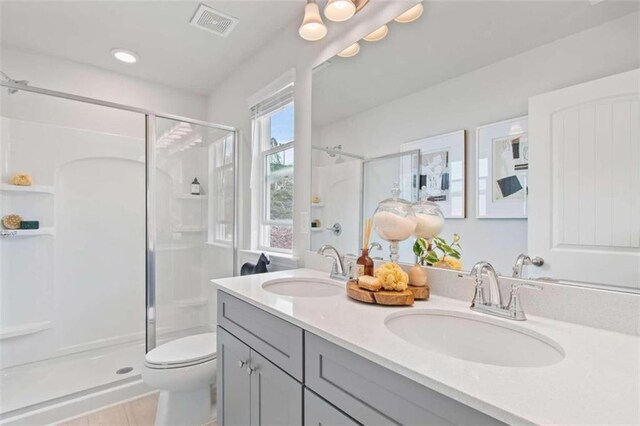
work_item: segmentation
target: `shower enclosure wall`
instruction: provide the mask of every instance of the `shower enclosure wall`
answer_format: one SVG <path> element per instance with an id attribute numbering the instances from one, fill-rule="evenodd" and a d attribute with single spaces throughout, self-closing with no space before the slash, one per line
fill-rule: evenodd
<path id="1" fill-rule="evenodd" d="M 1 83 L 0 138 L 0 216 L 19 214 L 24 221 L 40 221 L 38 230 L 0 230 L 0 421 L 6 422 L 30 413 L 107 390 L 140 384 L 140 371 L 146 350 L 171 339 L 215 329 L 215 295 L 208 284 L 211 278 L 234 275 L 235 251 L 236 132 L 231 128 L 10 83 Z M 12 175 L 18 173 L 29 173 L 34 181 L 32 186 L 10 185 Z M 201 194 L 192 194 L 191 185 L 197 177 Z M 7 88 L 21 89 L 9 96 Z"/>

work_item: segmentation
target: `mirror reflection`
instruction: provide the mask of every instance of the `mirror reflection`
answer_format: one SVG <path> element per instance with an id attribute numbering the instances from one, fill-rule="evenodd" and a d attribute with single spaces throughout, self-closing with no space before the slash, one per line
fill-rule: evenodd
<path id="1" fill-rule="evenodd" d="M 590 284 L 627 291 L 640 292 L 640 164 L 637 69 L 640 64 L 640 47 L 637 35 L 639 3 L 610 2 L 594 7 L 588 2 L 425 2 L 423 15 L 409 22 L 392 21 L 361 40 L 352 55 L 339 54 L 317 67 L 313 75 L 312 231 L 311 250 L 328 243 L 347 255 L 361 252 L 365 220 L 372 218 L 380 202 L 391 197 L 395 187 L 401 199 L 414 203 L 426 200 L 436 203 L 446 219 L 438 240 L 427 241 L 432 261 L 447 260 L 449 247 L 459 247 L 460 261 L 440 262 L 438 266 L 468 270 L 479 260 L 490 261 L 501 275 Z M 399 243 L 398 254 L 401 263 L 415 263 L 419 253 L 414 235 Z M 390 245 L 374 229 L 370 257 L 389 259 Z M 593 271 L 595 264 L 607 265 L 603 272 Z M 353 39 L 343 43 L 352 50 Z"/>

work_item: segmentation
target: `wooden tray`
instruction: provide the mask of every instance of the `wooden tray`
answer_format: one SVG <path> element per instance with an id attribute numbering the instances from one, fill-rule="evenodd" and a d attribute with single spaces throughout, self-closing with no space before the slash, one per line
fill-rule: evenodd
<path id="1" fill-rule="evenodd" d="M 429 300 L 430 290 L 428 286 L 413 286 L 409 285 L 408 290 L 412 292 L 415 300 Z"/>
<path id="2" fill-rule="evenodd" d="M 366 303 L 393 306 L 406 306 L 413 305 L 414 301 L 414 296 L 412 290 L 405 290 L 400 292 L 396 291 L 391 291 L 381 290 L 377 292 L 374 292 L 358 287 L 357 283 L 353 281 L 349 281 L 347 284 L 347 295 L 351 298 Z"/>

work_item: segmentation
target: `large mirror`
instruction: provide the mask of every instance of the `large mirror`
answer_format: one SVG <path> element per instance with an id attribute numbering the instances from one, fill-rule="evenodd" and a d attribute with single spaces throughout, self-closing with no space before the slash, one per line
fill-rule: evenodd
<path id="1" fill-rule="evenodd" d="M 332 244 L 343 254 L 359 254 L 364 220 L 372 216 L 379 202 L 391 196 L 391 189 L 397 185 L 403 198 L 414 203 L 423 197 L 438 203 L 446 220 L 440 236 L 450 243 L 456 233 L 460 236 L 462 270 L 468 270 L 481 259 L 491 262 L 502 275 L 535 278 L 640 292 L 640 141 L 638 137 L 638 83 L 627 75 L 640 67 L 639 2 L 540 1 L 440 1 L 420 3 L 423 13 L 411 22 L 392 21 L 369 37 L 358 41 L 359 49 L 352 47 L 353 40 L 344 40 L 347 49 L 319 66 L 313 72 L 311 250 L 316 250 L 323 244 Z M 400 243 L 400 262 L 414 264 L 413 237 Z M 389 258 L 388 244 L 373 233 L 372 241 L 382 244 L 382 251 L 372 247 L 371 257 Z M 514 271 L 516 260 L 521 253 L 533 259 Z M 594 273 L 594 261 L 618 273 Z M 606 102 L 596 94 L 595 84 L 605 88 Z M 624 151 L 611 153 L 613 146 Z M 604 138 L 608 131 L 614 140 Z"/>

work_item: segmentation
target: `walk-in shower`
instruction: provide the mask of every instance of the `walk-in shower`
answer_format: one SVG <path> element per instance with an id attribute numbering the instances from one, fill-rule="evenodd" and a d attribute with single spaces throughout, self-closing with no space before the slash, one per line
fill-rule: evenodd
<path id="1" fill-rule="evenodd" d="M 312 200 L 310 208 L 310 218 L 312 225 L 310 243 L 310 250 L 315 251 L 325 244 L 333 245 L 342 253 L 352 254 L 358 253 L 360 236 L 360 216 L 362 185 L 362 165 L 364 157 L 343 151 L 341 145 L 330 147 L 322 147 L 312 146 L 312 168 L 311 172 Z"/>
<path id="2" fill-rule="evenodd" d="M 91 409 L 91 397 L 99 394 L 100 404 L 109 403 L 109 392 L 121 392 L 112 400 L 144 390 L 139 377 L 145 351 L 163 342 L 186 335 L 215 330 L 215 296 L 208 283 L 213 278 L 235 274 L 236 133 L 233 128 L 23 85 L 15 81 L 1 82 L 0 137 L 0 216 L 19 214 L 23 221 L 38 221 L 38 229 L 19 229 L 0 233 L 0 421 L 6 422 L 57 406 L 67 406 L 66 416 L 73 401 L 84 401 L 81 409 Z M 30 174 L 31 186 L 11 185 L 11 177 L 17 173 Z M 195 178 L 199 184 L 198 190 L 191 188 Z"/>

